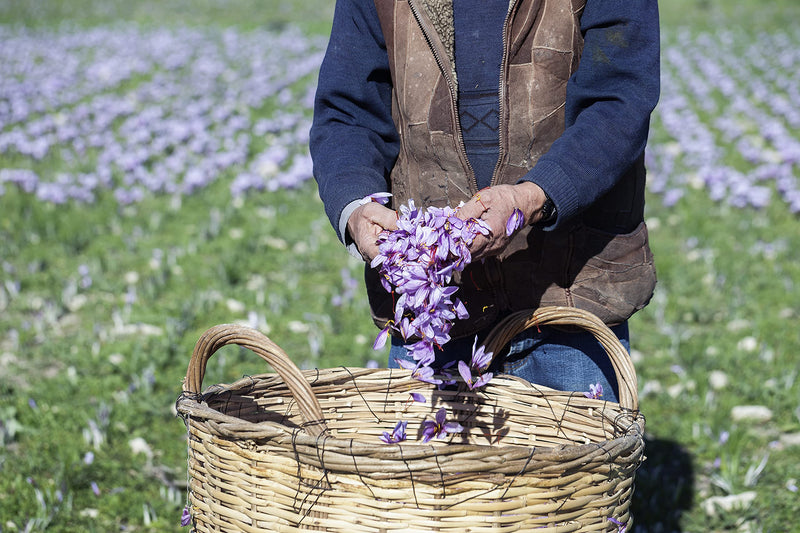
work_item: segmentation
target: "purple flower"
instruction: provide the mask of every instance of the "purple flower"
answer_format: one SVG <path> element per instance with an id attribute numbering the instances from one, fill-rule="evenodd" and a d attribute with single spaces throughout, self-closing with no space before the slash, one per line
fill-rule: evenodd
<path id="1" fill-rule="evenodd" d="M 92 481 L 90 484 L 91 489 L 95 496 L 100 496 L 100 491 L 99 487 L 96 482 Z"/>
<path id="2" fill-rule="evenodd" d="M 482 387 L 492 379 L 493 375 L 490 371 L 484 374 L 477 374 L 475 380 L 473 377 L 469 365 L 463 361 L 458 361 L 458 369 L 461 376 L 471 391 L 472 390 Z"/>
<path id="3" fill-rule="evenodd" d="M 515 208 L 506 223 L 506 235 L 509 236 L 519 229 L 523 227 L 525 223 L 525 219 L 523 214 L 519 208 Z"/>
<path id="4" fill-rule="evenodd" d="M 406 431 L 407 421 L 398 421 L 394 429 L 390 432 L 385 430 L 381 436 L 380 435 L 380 440 L 387 444 L 393 444 L 401 442 L 406 440 Z"/>
<path id="5" fill-rule="evenodd" d="M 446 422 L 446 409 L 442 407 L 437 412 L 434 420 L 425 420 L 423 424 L 422 441 L 425 442 L 429 442 L 433 437 L 441 439 L 448 433 L 457 433 L 463 431 L 463 427 L 459 424 L 455 422 Z"/>
<path id="6" fill-rule="evenodd" d="M 359 201 L 359 205 L 363 205 L 371 202 L 375 202 L 379 203 L 383 205 L 387 204 L 392 194 L 387 192 L 380 192 L 371 194 L 365 197 Z"/>
<path id="7" fill-rule="evenodd" d="M 436 378 L 434 374 L 434 369 L 429 366 L 424 366 L 420 364 L 416 364 L 411 361 L 404 359 L 398 359 L 397 362 L 403 369 L 412 370 L 412 377 L 420 381 L 438 385 L 442 383 L 441 380 Z"/>
<path id="8" fill-rule="evenodd" d="M 414 392 L 410 393 L 410 394 L 412 401 L 420 403 L 426 403 L 426 399 L 423 394 L 417 393 L 412 393 Z"/>
<path id="9" fill-rule="evenodd" d="M 417 365 L 408 362 L 402 367 L 414 370 L 414 377 L 432 383 L 441 384 L 441 380 L 434 379 L 434 371 L 426 368 L 435 362 L 435 349 L 450 341 L 449 332 L 455 320 L 469 318 L 464 303 L 454 296 L 458 288 L 450 283 L 454 274 L 463 270 L 470 261 L 469 245 L 479 233 L 488 233 L 489 229 L 485 222 L 474 219 L 466 221 L 457 217 L 457 210 L 449 207 L 418 209 L 410 199 L 408 204 L 400 206 L 396 231 L 382 233 L 378 238 L 380 252 L 371 262 L 372 268 L 379 268 L 382 286 L 394 295 L 394 317 L 388 328 L 399 333 L 404 339 L 419 338 L 407 348 Z M 390 332 L 384 328 L 373 343 L 376 349 L 382 347 Z"/>
<path id="10" fill-rule="evenodd" d="M 473 345 L 470 367 L 476 371 L 479 372 L 488 368 L 492 360 L 493 352 L 485 352 L 485 345 L 476 348 L 477 344 L 477 337 L 476 335 Z"/>
<path id="11" fill-rule="evenodd" d="M 596 384 L 590 384 L 590 392 L 584 392 L 584 394 L 587 398 L 594 399 L 599 399 L 603 394 L 603 389 L 602 384 L 598 383 Z"/>
<path id="12" fill-rule="evenodd" d="M 185 527 L 190 525 L 192 521 L 190 510 L 190 508 L 187 504 L 183 509 L 180 522 L 181 527 Z"/>

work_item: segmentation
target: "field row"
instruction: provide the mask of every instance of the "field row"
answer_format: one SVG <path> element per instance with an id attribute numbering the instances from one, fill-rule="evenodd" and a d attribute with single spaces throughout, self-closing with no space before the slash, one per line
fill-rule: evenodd
<path id="1" fill-rule="evenodd" d="M 189 194 L 220 178 L 229 179 L 231 194 L 240 195 L 251 189 L 291 188 L 312 176 L 306 144 L 315 83 L 297 84 L 299 80 L 313 80 L 325 43 L 290 30 L 281 33 L 202 29 L 141 29 L 133 25 L 83 30 L 40 31 L 0 29 L 0 158 L 0 188 L 12 184 L 46 202 L 92 202 L 104 191 L 112 191 L 120 205 L 138 201 L 150 193 Z M 713 199 L 738 207 L 765 207 L 776 193 L 795 213 L 800 211 L 800 106 L 800 33 L 762 34 L 753 39 L 727 29 L 711 34 L 670 33 L 664 37 L 662 96 L 653 120 L 653 135 L 648 151 L 651 190 L 671 206 L 690 189 L 706 189 Z"/>
<path id="2" fill-rule="evenodd" d="M 750 41 L 729 30 L 693 37 L 684 31 L 666 38 L 663 55 L 662 96 L 654 118 L 654 138 L 649 147 L 650 191 L 663 194 L 666 205 L 674 204 L 688 189 L 706 189 L 714 200 L 726 202 L 735 207 L 751 206 L 761 208 L 769 204 L 774 190 L 794 213 L 800 213 L 800 105 L 800 33 L 762 34 Z"/>
<path id="3" fill-rule="evenodd" d="M 199 30 L 143 30 L 130 26 L 46 33 L 0 29 L 0 127 L 0 184 L 14 184 L 43 201 L 60 204 L 70 200 L 91 204 L 102 191 L 112 191 L 120 205 L 138 201 L 149 193 L 188 194 L 226 176 L 234 196 L 251 189 L 294 187 L 312 176 L 307 152 L 308 112 L 313 96 L 314 83 L 297 90 L 294 82 L 316 73 L 324 44 L 291 30 L 282 33 Z"/>

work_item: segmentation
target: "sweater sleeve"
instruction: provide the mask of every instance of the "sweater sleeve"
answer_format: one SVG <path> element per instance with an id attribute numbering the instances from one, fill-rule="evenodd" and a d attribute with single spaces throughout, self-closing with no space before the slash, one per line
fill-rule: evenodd
<path id="1" fill-rule="evenodd" d="M 581 30 L 584 37 L 584 47 L 579 67 L 568 81 L 565 112 L 565 131 L 522 179 L 538 183 L 553 201 L 559 217 L 546 229 L 554 229 L 583 211 L 614 186 L 643 153 L 647 140 L 650 116 L 658 100 L 660 88 L 660 51 L 657 0 L 588 0 L 581 18 Z"/>
<path id="2" fill-rule="evenodd" d="M 337 0 L 329 43 L 321 66 L 314 107 L 314 115 L 310 135 L 310 151 L 313 162 L 313 171 L 326 212 L 340 240 L 345 241 L 341 231 L 341 215 L 347 205 L 370 194 L 389 191 L 388 177 L 399 150 L 399 140 L 391 115 L 391 98 L 392 86 L 386 47 L 374 2 L 370 0 Z"/>

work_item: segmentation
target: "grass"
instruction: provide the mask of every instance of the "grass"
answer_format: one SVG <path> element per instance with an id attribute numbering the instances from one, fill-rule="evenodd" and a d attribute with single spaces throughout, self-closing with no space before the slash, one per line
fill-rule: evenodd
<path id="1" fill-rule="evenodd" d="M 45 205 L 9 186 L 0 200 L 0 277 L 0 529 L 4 531 L 175 531 L 185 499 L 186 456 L 185 429 L 172 411 L 194 342 L 212 324 L 253 319 L 303 367 L 362 366 L 377 355 L 370 349 L 374 333 L 360 284 L 360 265 L 339 246 L 310 182 L 298 190 L 253 194 L 233 202 L 223 181 L 187 197 L 148 197 L 139 204 L 122 208 L 107 194 L 91 206 Z M 649 197 L 647 215 L 659 276 L 658 290 L 651 304 L 630 322 L 643 409 L 648 419 L 647 460 L 638 473 L 634 509 L 638 531 L 797 531 L 798 495 L 791 488 L 800 478 L 799 449 L 781 442 L 783 436 L 800 432 L 800 387 L 798 383 L 800 246 L 797 218 L 777 201 L 764 210 L 726 208 L 697 190 L 669 208 Z M 179 1 L 161 2 L 0 1 L 0 22 L 35 27 L 108 25 L 124 19 L 146 25 L 232 26 L 240 30 L 298 24 L 307 32 L 324 34 L 330 26 L 332 2 Z M 686 26 L 696 32 L 746 22 L 755 31 L 785 30 L 800 8 L 790 0 L 769 3 L 678 0 L 661 5 L 664 29 Z M 267 369 L 252 353 L 227 347 L 210 361 L 204 384 L 226 382 Z M 709 498 L 755 490 L 756 498 L 747 509 L 710 513 L 703 507 Z M 749 404 L 766 406 L 773 414 L 768 422 L 734 421 L 732 409 Z M 44 163 L 44 171 L 58 172 L 59 159 Z M 709 377 L 723 371 L 729 380 L 722 386 Z M 351 280 L 357 280 L 360 289 L 350 293 Z"/>

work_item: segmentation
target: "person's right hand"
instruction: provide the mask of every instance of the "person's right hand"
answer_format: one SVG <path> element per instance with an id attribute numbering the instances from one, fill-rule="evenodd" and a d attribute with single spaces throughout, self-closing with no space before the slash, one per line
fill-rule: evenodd
<path id="1" fill-rule="evenodd" d="M 397 213 L 377 202 L 369 202 L 356 208 L 350 216 L 347 223 L 347 230 L 359 252 L 366 262 L 370 263 L 374 257 L 378 255 L 379 251 L 377 240 L 379 234 L 384 231 L 392 231 L 397 229 Z"/>

